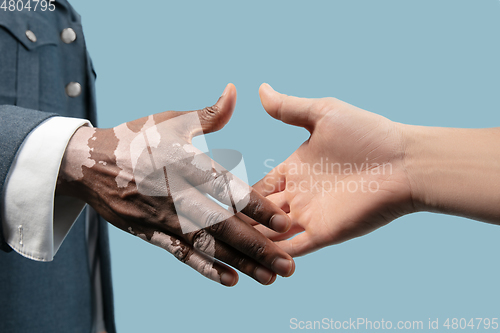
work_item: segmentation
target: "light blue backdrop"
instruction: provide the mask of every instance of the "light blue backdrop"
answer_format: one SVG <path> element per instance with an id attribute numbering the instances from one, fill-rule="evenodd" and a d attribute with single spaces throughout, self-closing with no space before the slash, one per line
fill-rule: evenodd
<path id="1" fill-rule="evenodd" d="M 305 130 L 282 124 L 270 118 L 259 104 L 258 87 L 264 81 L 283 93 L 308 97 L 333 96 L 396 121 L 413 124 L 458 127 L 500 127 L 500 4 L 499 0 L 355 1 L 96 1 L 72 0 L 73 5 L 82 15 L 88 46 L 96 67 L 100 126 L 107 127 L 164 110 L 191 110 L 215 103 L 227 82 L 233 82 L 238 90 L 238 104 L 233 118 L 223 130 L 207 137 L 209 147 L 237 149 L 244 154 L 250 182 L 256 182 L 268 169 L 263 165 L 266 159 L 284 160 L 308 137 Z M 162 250 L 111 227 L 111 239 L 118 328 L 120 332 L 290 332 L 290 319 L 307 320 L 365 318 L 372 320 L 422 320 L 427 326 L 428 318 L 500 317 L 500 227 L 459 218 L 420 213 L 402 218 L 371 234 L 298 259 L 295 276 L 287 279 L 279 278 L 273 286 L 263 287 L 243 275 L 235 288 L 225 288 L 205 279 Z"/>

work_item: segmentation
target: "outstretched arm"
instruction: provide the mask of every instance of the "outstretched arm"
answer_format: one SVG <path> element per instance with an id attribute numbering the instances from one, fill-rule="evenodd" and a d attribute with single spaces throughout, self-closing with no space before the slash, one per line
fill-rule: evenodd
<path id="1" fill-rule="evenodd" d="M 463 216 L 500 225 L 500 129 L 461 129 L 422 127 L 400 124 L 333 98 L 312 99 L 298 98 L 277 93 L 268 84 L 263 84 L 260 89 L 261 102 L 271 116 L 288 124 L 305 127 L 312 135 L 288 158 L 253 187 L 288 213 L 292 221 L 292 226 L 288 232 L 280 234 L 256 226 L 292 256 L 300 256 L 326 246 L 342 242 L 368 233 L 406 214 L 418 211 L 429 211 Z"/>

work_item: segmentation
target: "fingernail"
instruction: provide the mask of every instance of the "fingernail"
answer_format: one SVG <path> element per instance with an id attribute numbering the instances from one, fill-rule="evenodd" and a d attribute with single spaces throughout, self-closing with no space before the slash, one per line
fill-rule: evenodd
<path id="1" fill-rule="evenodd" d="M 277 273 L 282 276 L 289 276 L 293 267 L 293 262 L 294 261 L 283 258 L 276 258 L 272 265 L 273 269 L 276 273 Z"/>
<path id="2" fill-rule="evenodd" d="M 222 273 L 220 277 L 221 283 L 226 286 L 232 286 L 235 284 L 235 280 L 233 275 L 231 274 L 226 273 Z"/>
<path id="3" fill-rule="evenodd" d="M 229 88 L 229 84 L 227 85 L 226 86 L 226 87 L 223 92 L 221 96 L 222 97 L 226 95 Z"/>
<path id="4" fill-rule="evenodd" d="M 271 218 L 270 223 L 270 227 L 274 230 L 280 232 L 284 232 L 288 230 L 289 229 L 290 221 L 288 216 L 276 214 Z"/>
<path id="5" fill-rule="evenodd" d="M 266 269 L 261 267 L 257 267 L 255 271 L 255 277 L 257 280 L 258 281 L 263 284 L 266 285 L 270 282 L 273 276 L 273 275 L 270 271 Z"/>

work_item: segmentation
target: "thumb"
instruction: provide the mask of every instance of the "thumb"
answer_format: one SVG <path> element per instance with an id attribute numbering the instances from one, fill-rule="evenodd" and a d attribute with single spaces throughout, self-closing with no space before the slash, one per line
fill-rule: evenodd
<path id="1" fill-rule="evenodd" d="M 315 125 L 320 118 L 319 110 L 318 99 L 313 99 L 301 98 L 278 93 L 267 83 L 263 83 L 259 89 L 259 93 L 262 105 L 269 115 L 276 119 L 280 120 L 285 123 L 306 128 L 309 132 L 313 131 Z"/>
<path id="2" fill-rule="evenodd" d="M 230 83 L 226 87 L 218 101 L 212 106 L 206 107 L 200 110 L 196 111 L 200 122 L 199 128 L 195 128 L 192 134 L 192 136 L 211 133 L 222 129 L 230 119 L 235 107 L 237 96 L 236 89 L 234 85 Z"/>

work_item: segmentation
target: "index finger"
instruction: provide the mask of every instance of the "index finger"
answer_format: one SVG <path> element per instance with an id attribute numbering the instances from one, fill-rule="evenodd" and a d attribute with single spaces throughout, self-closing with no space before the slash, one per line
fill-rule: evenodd
<path id="1" fill-rule="evenodd" d="M 183 198 L 178 198 L 180 201 L 179 210 L 184 215 L 218 240 L 226 244 L 253 259 L 262 265 L 283 276 L 290 276 L 293 272 L 295 266 L 292 257 L 266 237 L 251 226 L 236 216 L 230 213 L 215 202 L 202 194 L 195 188 L 189 188 L 182 192 Z"/>

